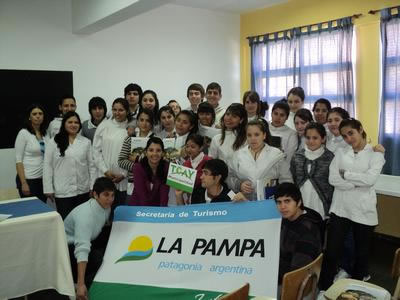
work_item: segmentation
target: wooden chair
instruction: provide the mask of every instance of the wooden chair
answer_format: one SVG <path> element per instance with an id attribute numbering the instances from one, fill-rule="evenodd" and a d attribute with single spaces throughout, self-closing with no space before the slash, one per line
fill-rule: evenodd
<path id="1" fill-rule="evenodd" d="M 392 276 L 395 280 L 397 277 L 397 284 L 392 298 L 393 300 L 397 300 L 400 299 L 400 248 L 398 248 L 395 253 L 392 268 Z"/>
<path id="2" fill-rule="evenodd" d="M 249 290 L 249 282 L 242 287 L 235 291 L 221 297 L 220 300 L 248 300 Z"/>
<path id="3" fill-rule="evenodd" d="M 282 285 L 281 300 L 300 300 L 304 297 L 312 293 L 312 299 L 316 298 L 317 285 L 319 278 L 322 264 L 323 254 L 321 253 L 314 261 L 307 265 L 303 267 L 285 274 L 282 281 Z"/>

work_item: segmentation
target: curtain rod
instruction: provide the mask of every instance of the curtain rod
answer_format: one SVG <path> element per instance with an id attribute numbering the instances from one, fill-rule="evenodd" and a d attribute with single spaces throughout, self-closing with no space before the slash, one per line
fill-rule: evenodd
<path id="1" fill-rule="evenodd" d="M 263 34 L 253 36 L 249 36 L 245 38 L 247 39 L 254 38 L 258 38 L 262 37 L 266 35 L 274 34 L 284 32 L 292 29 L 286 29 L 284 30 L 280 30 L 275 32 Z M 336 21 L 347 17 L 342 17 L 344 18 L 333 19 L 335 20 L 330 20 L 322 22 L 312 24 L 308 25 L 296 26 L 297 27 L 302 28 L 310 26 L 316 26 L 320 24 L 323 24 Z M 357 19 L 358 18 L 364 15 L 361 13 L 358 14 L 355 14 L 349 17 Z"/>
<path id="2" fill-rule="evenodd" d="M 396 6 L 392 7 L 384 8 L 376 10 L 371 10 L 367 13 L 373 15 L 374 15 L 379 12 L 380 12 L 385 9 L 391 9 L 389 10 L 396 8 L 400 7 L 399 6 Z"/>

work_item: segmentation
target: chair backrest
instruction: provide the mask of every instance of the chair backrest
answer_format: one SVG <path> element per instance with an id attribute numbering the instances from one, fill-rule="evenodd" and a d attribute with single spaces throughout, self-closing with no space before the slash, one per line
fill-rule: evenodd
<path id="1" fill-rule="evenodd" d="M 242 287 L 235 291 L 223 296 L 224 297 L 218 298 L 221 300 L 248 300 L 249 290 L 249 282 Z"/>
<path id="2" fill-rule="evenodd" d="M 281 300 L 286 300 L 303 299 L 303 297 L 313 292 L 313 299 L 315 299 L 317 283 L 319 279 L 322 264 L 323 254 L 321 253 L 314 261 L 307 265 L 303 267 L 293 271 L 287 273 L 283 276 L 282 285 Z"/>
<path id="3" fill-rule="evenodd" d="M 395 278 L 400 276 L 400 248 L 398 248 L 395 253 L 392 268 L 392 277 Z"/>

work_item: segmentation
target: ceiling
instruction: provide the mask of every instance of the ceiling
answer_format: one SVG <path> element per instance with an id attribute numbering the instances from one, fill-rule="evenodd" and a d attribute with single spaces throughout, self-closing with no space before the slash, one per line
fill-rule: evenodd
<path id="1" fill-rule="evenodd" d="M 242 13 L 263 8 L 269 7 L 274 5 L 288 2 L 288 0 L 170 0 L 169 3 L 173 3 L 179 5 L 197 8 L 201 8 L 205 9 L 222 11 L 225 12 L 238 13 Z"/>

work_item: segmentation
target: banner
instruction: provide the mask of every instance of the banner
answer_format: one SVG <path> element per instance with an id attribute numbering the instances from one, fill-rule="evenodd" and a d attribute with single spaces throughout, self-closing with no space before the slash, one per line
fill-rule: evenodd
<path id="1" fill-rule="evenodd" d="M 89 293 L 91 300 L 146 299 L 167 299 L 176 300 L 185 299 L 204 300 L 217 299 L 222 295 L 237 289 L 246 283 L 250 283 L 250 295 L 276 297 L 278 275 L 281 218 L 274 201 L 253 201 L 242 203 L 222 203 L 173 207 L 135 207 L 121 206 L 116 209 L 110 237 L 102 265 L 95 278 Z"/>
<path id="2" fill-rule="evenodd" d="M 174 163 L 171 163 L 170 162 L 168 172 L 166 184 L 178 190 L 181 190 L 188 193 L 192 193 L 196 178 L 197 170 L 179 165 Z"/>

